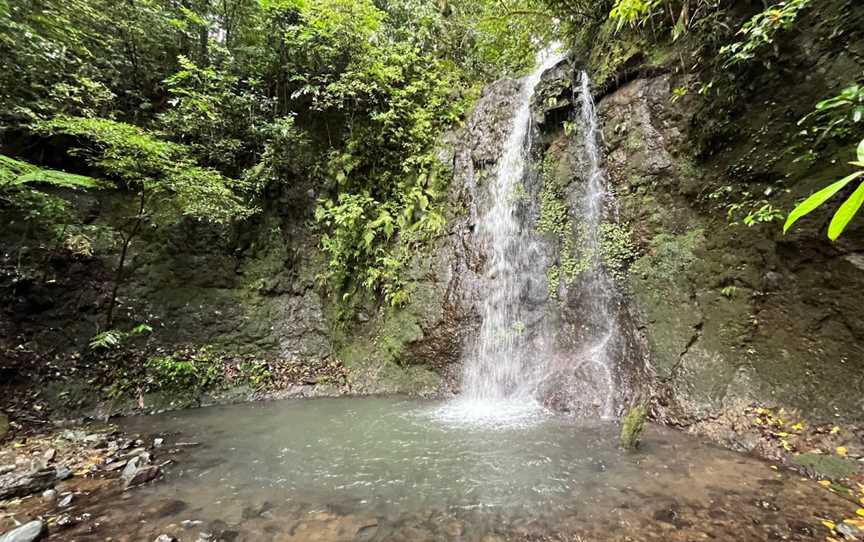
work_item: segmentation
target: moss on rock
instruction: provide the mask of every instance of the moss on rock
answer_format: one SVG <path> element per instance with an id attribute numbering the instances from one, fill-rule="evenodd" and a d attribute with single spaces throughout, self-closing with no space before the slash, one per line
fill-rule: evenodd
<path id="1" fill-rule="evenodd" d="M 648 411 L 647 405 L 640 403 L 630 408 L 622 421 L 619 441 L 622 448 L 626 450 L 634 450 L 639 446 L 644 428 L 647 419 Z"/>

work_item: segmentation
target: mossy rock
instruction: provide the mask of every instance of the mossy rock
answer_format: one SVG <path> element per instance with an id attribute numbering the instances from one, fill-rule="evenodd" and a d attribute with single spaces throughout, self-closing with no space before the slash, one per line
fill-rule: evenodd
<path id="1" fill-rule="evenodd" d="M 643 404 L 639 404 L 630 408 L 622 421 L 620 436 L 620 446 L 626 450 L 634 450 L 639 446 L 647 417 L 648 413 L 647 405 Z"/>
<path id="2" fill-rule="evenodd" d="M 0 412 L 0 439 L 4 438 L 8 431 L 10 423 L 9 424 L 9 419 L 4 413 Z"/>
<path id="3" fill-rule="evenodd" d="M 859 472 L 860 468 L 857 464 L 852 461 L 837 456 L 809 453 L 805 453 L 792 458 L 792 463 L 802 468 L 809 474 L 816 477 L 832 480 L 841 480 L 849 477 Z"/>

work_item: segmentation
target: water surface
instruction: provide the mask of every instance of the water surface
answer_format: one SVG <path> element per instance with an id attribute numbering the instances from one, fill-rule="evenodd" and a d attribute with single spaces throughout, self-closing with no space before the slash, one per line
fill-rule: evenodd
<path id="1" fill-rule="evenodd" d="M 780 534 L 790 540 L 809 540 L 818 534 L 818 519 L 843 506 L 813 482 L 803 482 L 760 461 L 711 446 L 686 435 L 660 427 L 649 427 L 642 450 L 630 454 L 617 449 L 617 426 L 606 422 L 593 423 L 548 413 L 505 425 L 460 423 L 443 416 L 441 403 L 389 398 L 301 400 L 219 407 L 124 420 L 123 429 L 140 432 L 169 432 L 167 443 L 198 441 L 200 446 L 188 449 L 160 483 L 131 491 L 99 513 L 114 540 L 151 540 L 164 531 L 183 540 L 207 539 L 280 541 L 381 540 L 701 540 L 766 540 Z"/>

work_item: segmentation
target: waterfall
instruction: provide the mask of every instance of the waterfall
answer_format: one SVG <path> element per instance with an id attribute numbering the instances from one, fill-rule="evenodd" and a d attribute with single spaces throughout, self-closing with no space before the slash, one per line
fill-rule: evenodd
<path id="1" fill-rule="evenodd" d="M 582 117 L 577 120 L 581 133 L 580 150 L 585 168 L 579 177 L 584 179 L 581 201 L 570 204 L 585 231 L 580 249 L 590 262 L 576 284 L 581 317 L 578 343 L 575 348 L 561 348 L 559 337 L 563 331 L 553 324 L 560 321 L 550 315 L 559 309 L 546 295 L 548 257 L 542 248 L 544 240 L 534 229 L 537 212 L 526 212 L 514 195 L 523 194 L 530 175 L 527 166 L 531 152 L 531 103 L 544 72 L 558 64 L 564 56 L 547 52 L 541 55 L 536 70 L 522 80 L 509 133 L 494 177 L 479 187 L 487 196 L 477 219 L 476 241 L 486 254 L 480 309 L 482 320 L 478 334 L 464 359 L 461 396 L 441 410 L 444 417 L 464 421 L 503 423 L 525 420 L 545 411 L 543 403 L 549 393 L 564 396 L 557 404 L 569 410 L 605 417 L 615 416 L 616 395 L 615 366 L 607 350 L 618 341 L 618 328 L 613 304 L 616 297 L 613 283 L 602 263 L 602 222 L 609 212 L 608 197 L 599 146 L 598 120 L 587 74 L 582 73 L 578 88 L 574 84 L 573 105 Z"/>
<path id="2" fill-rule="evenodd" d="M 522 80 L 510 131 L 504 146 L 494 181 L 488 183 L 489 203 L 487 209 L 478 219 L 478 240 L 487 249 L 486 284 L 481 308 L 482 322 L 480 331 L 463 366 L 462 394 L 456 404 L 457 416 L 473 419 L 499 419 L 537 412 L 541 409 L 535 393 L 541 375 L 539 369 L 541 362 L 529 341 L 523 335 L 523 296 L 529 281 L 543 282 L 545 273 L 541 260 L 537 258 L 535 241 L 525 218 L 518 215 L 515 194 L 521 188 L 531 147 L 531 101 L 544 72 L 559 63 L 564 57 L 550 48 L 540 54 L 537 68 Z"/>
<path id="3" fill-rule="evenodd" d="M 614 376 L 615 368 L 610 356 L 610 347 L 620 339 L 620 331 L 613 307 L 617 300 L 614 284 L 602 260 L 603 220 L 612 212 L 605 173 L 602 167 L 599 143 L 599 121 L 590 88 L 590 78 L 584 70 L 580 75 L 578 97 L 574 87 L 574 103 L 578 102 L 584 161 L 587 166 L 584 194 L 581 203 L 581 220 L 584 226 L 585 236 L 583 250 L 590 255 L 590 264 L 582 274 L 579 285 L 582 302 L 583 327 L 588 331 L 584 348 L 576 358 L 576 374 L 582 377 L 574 379 L 570 390 L 571 402 L 590 405 L 590 409 L 605 418 L 612 418 L 615 414 L 616 385 Z"/>

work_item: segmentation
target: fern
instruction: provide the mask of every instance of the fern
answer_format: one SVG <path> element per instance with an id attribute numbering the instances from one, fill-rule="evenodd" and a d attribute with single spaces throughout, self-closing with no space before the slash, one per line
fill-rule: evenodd
<path id="1" fill-rule="evenodd" d="M 0 190 L 8 189 L 34 183 L 41 183 L 60 188 L 87 189 L 98 189 L 108 187 L 107 183 L 87 176 L 79 175 L 56 170 L 45 169 L 4 155 L 0 155 Z"/>

